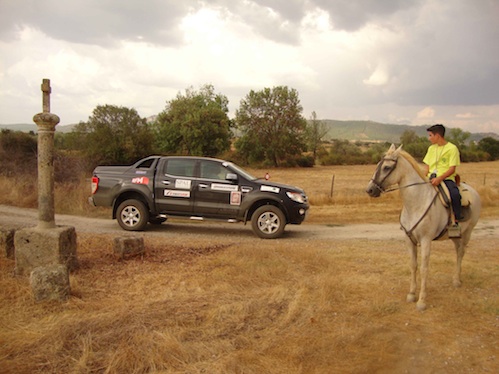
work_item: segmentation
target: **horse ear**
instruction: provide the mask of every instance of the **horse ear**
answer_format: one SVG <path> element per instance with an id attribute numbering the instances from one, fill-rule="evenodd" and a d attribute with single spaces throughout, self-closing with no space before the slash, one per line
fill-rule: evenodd
<path id="1" fill-rule="evenodd" d="M 402 144 L 397 148 L 396 152 L 397 154 L 401 152 L 399 151 L 402 151 Z"/>
<path id="2" fill-rule="evenodd" d="M 393 153 L 396 149 L 395 145 L 392 143 L 388 151 L 387 150 L 387 154 L 389 154 Z"/>

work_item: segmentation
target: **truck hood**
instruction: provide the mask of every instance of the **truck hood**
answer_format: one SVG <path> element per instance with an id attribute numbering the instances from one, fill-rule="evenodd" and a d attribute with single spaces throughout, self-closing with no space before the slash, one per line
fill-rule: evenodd
<path id="1" fill-rule="evenodd" d="M 299 192 L 305 194 L 304 190 L 298 187 L 285 184 L 276 182 L 272 182 L 264 179 L 258 179 L 258 182 L 262 185 L 268 186 L 281 188 L 282 189 L 294 191 Z"/>

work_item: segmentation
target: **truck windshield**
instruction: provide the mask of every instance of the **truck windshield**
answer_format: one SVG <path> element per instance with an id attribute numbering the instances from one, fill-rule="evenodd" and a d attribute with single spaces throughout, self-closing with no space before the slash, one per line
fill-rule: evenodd
<path id="1" fill-rule="evenodd" d="M 230 168 L 243 177 L 248 180 L 255 180 L 258 178 L 256 178 L 247 172 L 243 169 L 236 165 L 232 163 L 227 163 L 228 166 L 230 166 Z"/>

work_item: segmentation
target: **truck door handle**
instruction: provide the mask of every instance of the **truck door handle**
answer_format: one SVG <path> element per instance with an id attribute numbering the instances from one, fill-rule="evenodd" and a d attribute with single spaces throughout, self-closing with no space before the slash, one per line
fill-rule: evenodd
<path id="1" fill-rule="evenodd" d="M 199 187 L 205 189 L 203 188 L 208 188 L 208 186 L 209 185 L 205 184 L 200 183 L 199 186 Z"/>
<path id="2" fill-rule="evenodd" d="M 166 185 L 170 185 L 171 182 L 169 181 L 162 181 L 162 184 Z"/>

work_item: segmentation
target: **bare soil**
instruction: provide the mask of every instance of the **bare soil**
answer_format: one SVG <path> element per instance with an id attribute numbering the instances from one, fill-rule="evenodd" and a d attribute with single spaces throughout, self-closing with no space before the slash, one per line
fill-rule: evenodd
<path id="1" fill-rule="evenodd" d="M 168 237 L 188 234 L 188 238 L 216 238 L 220 240 L 229 237 L 232 241 L 235 235 L 241 240 L 259 240 L 253 233 L 249 224 L 245 225 L 241 223 L 229 223 L 214 221 L 199 222 L 179 219 L 171 219 L 164 224 L 155 226 L 149 225 L 143 233 L 133 233 L 122 230 L 114 219 L 94 218 L 57 214 L 55 224 L 63 226 L 74 226 L 77 232 L 109 234 L 120 236 L 133 235 L 144 235 Z M 288 225 L 283 238 L 293 238 L 323 240 L 353 240 L 357 239 L 378 240 L 403 240 L 403 234 L 398 223 L 394 222 L 386 223 L 352 224 L 310 224 L 306 222 L 301 225 Z M 36 226 L 38 218 L 38 210 L 0 205 L 0 226 L 19 228 Z M 473 238 L 499 238 L 499 219 L 484 218 L 480 220 L 473 232 Z"/>

